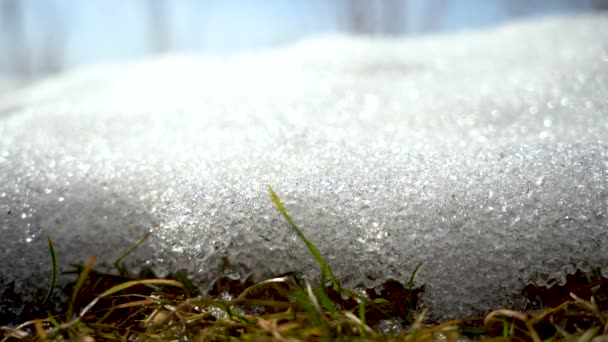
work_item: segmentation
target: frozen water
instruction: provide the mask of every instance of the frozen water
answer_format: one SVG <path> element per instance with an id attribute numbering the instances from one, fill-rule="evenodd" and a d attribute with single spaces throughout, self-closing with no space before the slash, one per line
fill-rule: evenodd
<path id="1" fill-rule="evenodd" d="M 475 314 L 501 306 L 521 307 L 520 289 L 531 281 L 544 284 L 579 269 L 607 266 L 608 254 L 602 248 L 608 241 L 608 15 L 594 15 L 516 23 L 490 31 L 398 40 L 337 37 L 306 41 L 288 48 L 228 59 L 194 56 L 172 56 L 126 65 L 99 66 L 66 74 L 5 97 L 0 106 L 0 229 L 3 239 L 0 257 L 0 317 L 14 317 L 33 297 L 43 296 L 50 272 L 45 240 L 47 232 L 54 238 L 61 266 L 85 261 L 93 250 L 108 264 L 147 230 L 154 231 L 150 243 L 130 259 L 131 267 L 152 266 L 160 273 L 185 268 L 206 286 L 221 273 L 224 257 L 232 263 L 223 272 L 234 277 L 264 277 L 296 269 L 316 275 L 315 262 L 271 204 L 265 189 L 272 184 L 296 221 L 326 257 L 338 276 L 349 285 L 376 285 L 391 277 L 405 282 L 418 262 L 423 264 L 416 283 L 426 283 L 425 303 L 438 318 Z"/>

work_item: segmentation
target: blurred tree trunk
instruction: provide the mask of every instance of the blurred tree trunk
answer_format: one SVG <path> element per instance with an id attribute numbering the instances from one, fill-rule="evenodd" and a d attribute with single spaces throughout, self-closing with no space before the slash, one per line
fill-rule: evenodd
<path id="1" fill-rule="evenodd" d="M 445 14 L 445 9 L 448 4 L 448 0 L 429 0 L 427 6 L 426 12 L 424 17 L 425 19 L 422 25 L 422 32 L 431 32 L 439 30 L 441 28 L 443 17 L 444 12 Z"/>
<path id="2" fill-rule="evenodd" d="M 401 35 L 407 31 L 406 13 L 407 15 L 407 0 L 386 0 L 381 4 L 383 4 L 382 27 L 382 32 L 388 35 Z"/>
<path id="3" fill-rule="evenodd" d="M 510 0 L 505 2 L 506 9 L 509 16 L 517 18 L 525 15 L 529 10 L 529 5 L 526 0 Z"/>
<path id="4" fill-rule="evenodd" d="M 46 16 L 48 17 L 46 25 L 47 29 L 44 34 L 44 39 L 41 43 L 39 54 L 40 59 L 39 64 L 39 72 L 43 74 L 57 73 L 63 69 L 65 65 L 65 53 L 66 31 L 63 20 L 55 7 L 52 7 L 49 3 Z"/>
<path id="5" fill-rule="evenodd" d="M 29 77 L 31 73 L 30 58 L 29 51 L 25 35 L 23 20 L 23 12 L 20 0 L 0 0 L 0 25 L 1 33 L 4 39 L 5 44 L 4 51 L 6 51 L 8 61 L 8 66 L 11 72 L 21 77 L 25 78 Z"/>
<path id="6" fill-rule="evenodd" d="M 148 0 L 146 4 L 148 16 L 150 47 L 152 53 L 163 53 L 169 51 L 171 47 L 171 36 L 167 10 L 168 10 L 167 1 L 163 0 Z"/>
<path id="7" fill-rule="evenodd" d="M 346 0 L 345 12 L 346 28 L 348 32 L 356 34 L 371 34 L 375 33 L 375 26 L 374 19 L 377 14 L 376 1 L 362 0 Z"/>
<path id="8" fill-rule="evenodd" d="M 377 34 L 398 35 L 404 33 L 406 28 L 406 20 L 407 0 L 345 0 L 344 12 L 346 31 L 355 34 Z"/>
<path id="9" fill-rule="evenodd" d="M 608 0 L 591 0 L 591 6 L 594 8 L 592 9 L 601 10 L 608 10 Z"/>

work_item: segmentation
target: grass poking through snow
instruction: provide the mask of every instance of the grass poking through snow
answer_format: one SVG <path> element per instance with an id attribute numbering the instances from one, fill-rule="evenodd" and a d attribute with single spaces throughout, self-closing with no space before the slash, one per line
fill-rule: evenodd
<path id="1" fill-rule="evenodd" d="M 553 303 L 567 292 L 570 296 L 554 307 L 526 312 L 498 310 L 479 318 L 468 318 L 431 324 L 417 301 L 424 288 L 415 286 L 414 278 L 420 267 L 416 266 L 406 285 L 390 280 L 384 283 L 381 289 L 362 289 L 355 291 L 343 288 L 322 255 L 297 226 L 275 192 L 269 187 L 270 198 L 292 229 L 305 244 L 321 267 L 320 286 L 315 286 L 300 274 L 294 273 L 256 283 L 219 279 L 210 293 L 203 296 L 197 294 L 196 286 L 182 273 L 175 273 L 167 279 L 139 278 L 131 277 L 121 262 L 149 236 L 144 236 L 117 259 L 114 265 L 118 274 L 101 273 L 94 269 L 95 255 L 83 266 L 77 266 L 78 278 L 72 288 L 72 293 L 61 314 L 42 313 L 39 317 L 15 327 L 0 327 L 0 341 L 98 341 L 105 340 L 128 341 L 318 341 L 342 340 L 373 341 L 460 341 L 475 340 L 566 341 L 608 342 L 608 292 L 606 279 L 598 277 L 580 283 L 572 277 L 569 287 L 526 288 L 536 306 L 548 303 L 549 298 Z M 49 301 L 54 290 L 57 274 L 57 262 L 52 241 L 49 236 L 48 243 L 52 266 L 51 282 L 43 305 Z M 588 297 L 580 298 L 571 292 L 579 292 Z"/>
<path id="2" fill-rule="evenodd" d="M 51 262 L 52 268 L 51 279 L 49 287 L 46 295 L 42 302 L 43 305 L 46 304 L 51 297 L 56 285 L 57 275 L 58 272 L 56 255 L 54 250 L 54 246 L 52 240 L 50 236 L 47 237 L 49 252 L 51 256 Z"/>

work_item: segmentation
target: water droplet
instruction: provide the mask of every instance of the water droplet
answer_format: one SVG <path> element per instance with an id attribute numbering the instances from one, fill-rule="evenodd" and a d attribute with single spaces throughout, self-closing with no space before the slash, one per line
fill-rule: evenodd
<path id="1" fill-rule="evenodd" d="M 539 110 L 538 106 L 534 105 L 529 108 L 529 113 L 532 115 L 538 114 Z"/>
<path id="2" fill-rule="evenodd" d="M 46 194 L 48 194 L 52 193 L 52 189 L 46 189 L 44 190 Z"/>
<path id="3" fill-rule="evenodd" d="M 548 118 L 546 118 L 545 120 L 544 118 L 543 125 L 548 128 L 552 126 L 552 120 Z"/>
<path id="4" fill-rule="evenodd" d="M 27 217 L 28 216 L 24 213 L 22 213 L 21 216 L 22 219 L 26 219 Z"/>
<path id="5" fill-rule="evenodd" d="M 58 200 L 59 202 L 63 202 L 64 201 L 64 197 L 59 197 Z"/>

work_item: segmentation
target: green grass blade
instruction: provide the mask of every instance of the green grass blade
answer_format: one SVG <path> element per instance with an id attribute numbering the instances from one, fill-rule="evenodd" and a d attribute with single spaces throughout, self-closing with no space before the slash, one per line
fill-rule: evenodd
<path id="1" fill-rule="evenodd" d="M 326 274 L 331 280 L 335 290 L 340 293 L 342 292 L 339 282 L 335 276 L 325 260 L 317 249 L 300 230 L 290 216 L 281 201 L 277 195 L 269 185 L 268 189 L 271 199 L 280 212 L 288 222 L 291 228 L 306 245 L 309 250 L 313 255 L 322 269 L 322 272 Z"/>
<path id="2" fill-rule="evenodd" d="M 366 330 L 370 328 L 367 326 L 366 315 L 366 305 L 364 301 L 360 301 L 359 304 L 358 308 L 359 312 L 359 321 L 361 329 L 360 333 L 362 338 L 366 338 L 367 336 L 367 332 Z"/>
<path id="3" fill-rule="evenodd" d="M 254 324 L 256 320 L 253 320 L 249 319 L 237 311 L 232 309 L 230 304 L 226 302 L 217 302 L 216 301 L 215 306 L 224 311 L 230 319 L 232 319 L 236 317 L 238 319 L 243 323 L 248 324 Z"/>
<path id="4" fill-rule="evenodd" d="M 52 268 L 51 280 L 49 286 L 47 293 L 42 303 L 44 305 L 46 304 L 52 295 L 53 290 L 54 291 L 56 284 L 58 270 L 57 265 L 56 253 L 55 252 L 53 243 L 51 238 L 50 235 L 47 238 L 49 251 L 51 256 Z"/>
<path id="5" fill-rule="evenodd" d="M 57 329 L 61 329 L 61 327 L 59 323 L 54 317 L 51 313 L 51 312 L 47 310 L 47 316 L 52 325 Z"/>
<path id="6" fill-rule="evenodd" d="M 413 288 L 414 284 L 414 280 L 415 276 L 419 269 L 422 265 L 421 261 L 420 263 L 418 263 L 412 273 L 408 282 L 408 289 L 411 293 L 411 291 Z"/>
<path id="7" fill-rule="evenodd" d="M 185 287 L 189 296 L 192 296 L 198 293 L 198 288 L 190 278 L 185 273 L 181 272 L 177 272 L 174 274 L 174 278 L 178 281 L 182 283 Z"/>
<path id="8" fill-rule="evenodd" d="M 120 262 L 129 255 L 136 249 L 150 236 L 151 232 L 148 232 L 142 236 L 135 244 L 128 249 L 115 261 L 114 265 L 117 270 L 118 270 L 120 275 L 127 277 L 129 275 L 128 274 L 124 268 L 120 265 Z"/>
<path id="9" fill-rule="evenodd" d="M 423 263 L 419 262 L 414 269 L 411 275 L 407 285 L 408 285 L 408 292 L 409 296 L 408 305 L 408 314 L 409 314 L 413 313 L 412 298 L 413 300 L 412 292 L 414 288 L 414 278 L 422 264 Z"/>
<path id="10" fill-rule="evenodd" d="M 336 307 L 332 300 L 329 297 L 324 287 L 319 287 L 314 290 L 314 293 L 317 299 L 323 308 L 325 308 L 329 313 L 333 315 L 337 313 Z"/>
<path id="11" fill-rule="evenodd" d="M 359 319 L 363 325 L 365 325 L 367 324 L 366 319 L 366 315 L 365 311 L 366 309 L 366 305 L 365 301 L 360 301 L 359 304 Z"/>
<path id="12" fill-rule="evenodd" d="M 324 320 L 309 296 L 304 290 L 300 288 L 296 288 L 293 293 L 295 299 L 297 304 L 306 312 L 308 317 L 314 326 L 322 327 L 324 331 L 329 330 Z"/>

